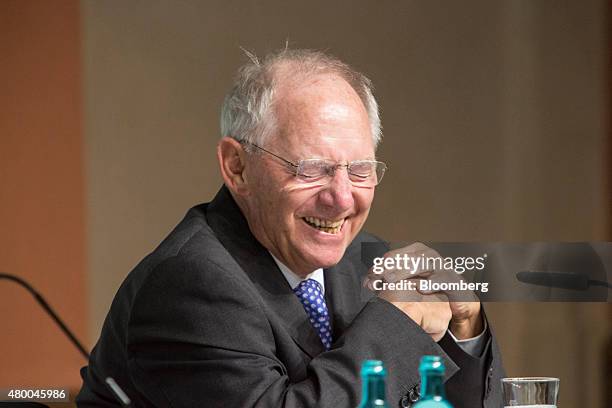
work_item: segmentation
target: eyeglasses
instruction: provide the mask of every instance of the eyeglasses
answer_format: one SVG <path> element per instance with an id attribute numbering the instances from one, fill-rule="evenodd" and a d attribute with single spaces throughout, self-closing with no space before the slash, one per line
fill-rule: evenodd
<path id="1" fill-rule="evenodd" d="M 374 187 L 380 183 L 387 168 L 386 164 L 382 162 L 371 160 L 358 160 L 343 164 L 327 159 L 311 159 L 299 160 L 296 164 L 255 144 L 247 142 L 240 142 L 243 144 L 254 147 L 281 160 L 293 169 L 296 177 L 305 182 L 310 183 L 320 182 L 325 185 L 332 179 L 335 174 L 336 169 L 344 167 L 347 168 L 349 179 L 353 185 L 364 187 Z"/>

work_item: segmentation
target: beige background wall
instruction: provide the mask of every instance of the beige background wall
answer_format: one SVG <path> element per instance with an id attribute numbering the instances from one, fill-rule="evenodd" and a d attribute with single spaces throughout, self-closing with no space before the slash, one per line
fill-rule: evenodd
<path id="1" fill-rule="evenodd" d="M 113 294 L 126 274 L 146 253 L 150 252 L 193 204 L 210 199 L 221 184 L 213 152 L 218 136 L 218 110 L 236 68 L 245 60 L 240 45 L 259 54 L 283 46 L 286 38 L 292 46 L 326 49 L 369 75 L 377 88 L 385 136 L 378 155 L 390 164 L 390 170 L 379 190 L 367 229 L 391 240 L 468 240 L 525 241 L 610 240 L 610 192 L 606 190 L 606 139 L 609 134 L 607 11 L 605 0 L 567 1 L 325 1 L 203 1 L 171 2 L 153 1 L 82 1 L 87 192 L 89 239 L 90 339 L 96 339 Z M 491 305 L 487 308 L 502 345 L 509 375 L 559 375 L 563 382 L 562 407 L 603 407 L 601 357 L 610 322 L 604 304 Z"/>

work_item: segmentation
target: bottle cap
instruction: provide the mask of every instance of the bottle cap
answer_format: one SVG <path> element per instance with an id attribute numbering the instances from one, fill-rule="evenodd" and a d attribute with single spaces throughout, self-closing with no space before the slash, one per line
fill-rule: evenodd
<path id="1" fill-rule="evenodd" d="M 385 369 L 382 361 L 378 360 L 365 360 L 362 365 L 361 371 L 361 375 L 364 376 L 378 375 L 379 376 L 386 376 L 386 369 Z"/>
<path id="2" fill-rule="evenodd" d="M 444 374 L 445 370 L 444 363 L 441 357 L 437 356 L 426 355 L 421 358 L 419 369 L 420 373 L 433 373 Z"/>

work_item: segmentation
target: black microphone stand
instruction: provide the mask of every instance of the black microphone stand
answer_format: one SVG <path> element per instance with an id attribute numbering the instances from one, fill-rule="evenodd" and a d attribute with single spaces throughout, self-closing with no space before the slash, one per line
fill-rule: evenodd
<path id="1" fill-rule="evenodd" d="M 30 292 L 35 299 L 60 328 L 80 352 L 86 360 L 89 360 L 89 354 L 84 347 L 42 296 L 31 285 L 21 278 L 17 276 L 5 273 L 0 273 L 0 279 L 5 279 L 10 280 L 20 285 Z M 131 407 L 131 401 L 129 398 L 112 377 L 106 377 L 105 382 L 117 400 L 125 407 Z M 44 405 L 35 403 L 31 403 L 30 406 L 44 407 Z M 18 407 L 27 407 L 23 403 L 19 403 Z M 2 405 L 5 406 L 8 408 L 8 405 Z"/>
<path id="2" fill-rule="evenodd" d="M 13 275 L 4 273 L 0 273 L 0 279 L 7 279 L 17 283 L 23 287 L 29 292 L 30 292 L 35 299 L 51 317 L 63 332 L 77 348 L 87 361 L 89 358 L 89 354 L 84 347 L 66 325 L 45 300 L 32 286 L 20 277 Z"/>

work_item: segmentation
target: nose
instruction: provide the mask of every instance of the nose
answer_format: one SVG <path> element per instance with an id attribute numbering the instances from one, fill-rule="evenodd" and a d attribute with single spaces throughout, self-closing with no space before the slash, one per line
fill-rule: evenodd
<path id="1" fill-rule="evenodd" d="M 343 212 L 351 208 L 354 204 L 353 191 L 353 187 L 348 175 L 347 168 L 345 167 L 337 167 L 328 185 L 320 192 L 319 197 L 320 200 L 323 205 L 334 208 L 338 213 Z"/>

